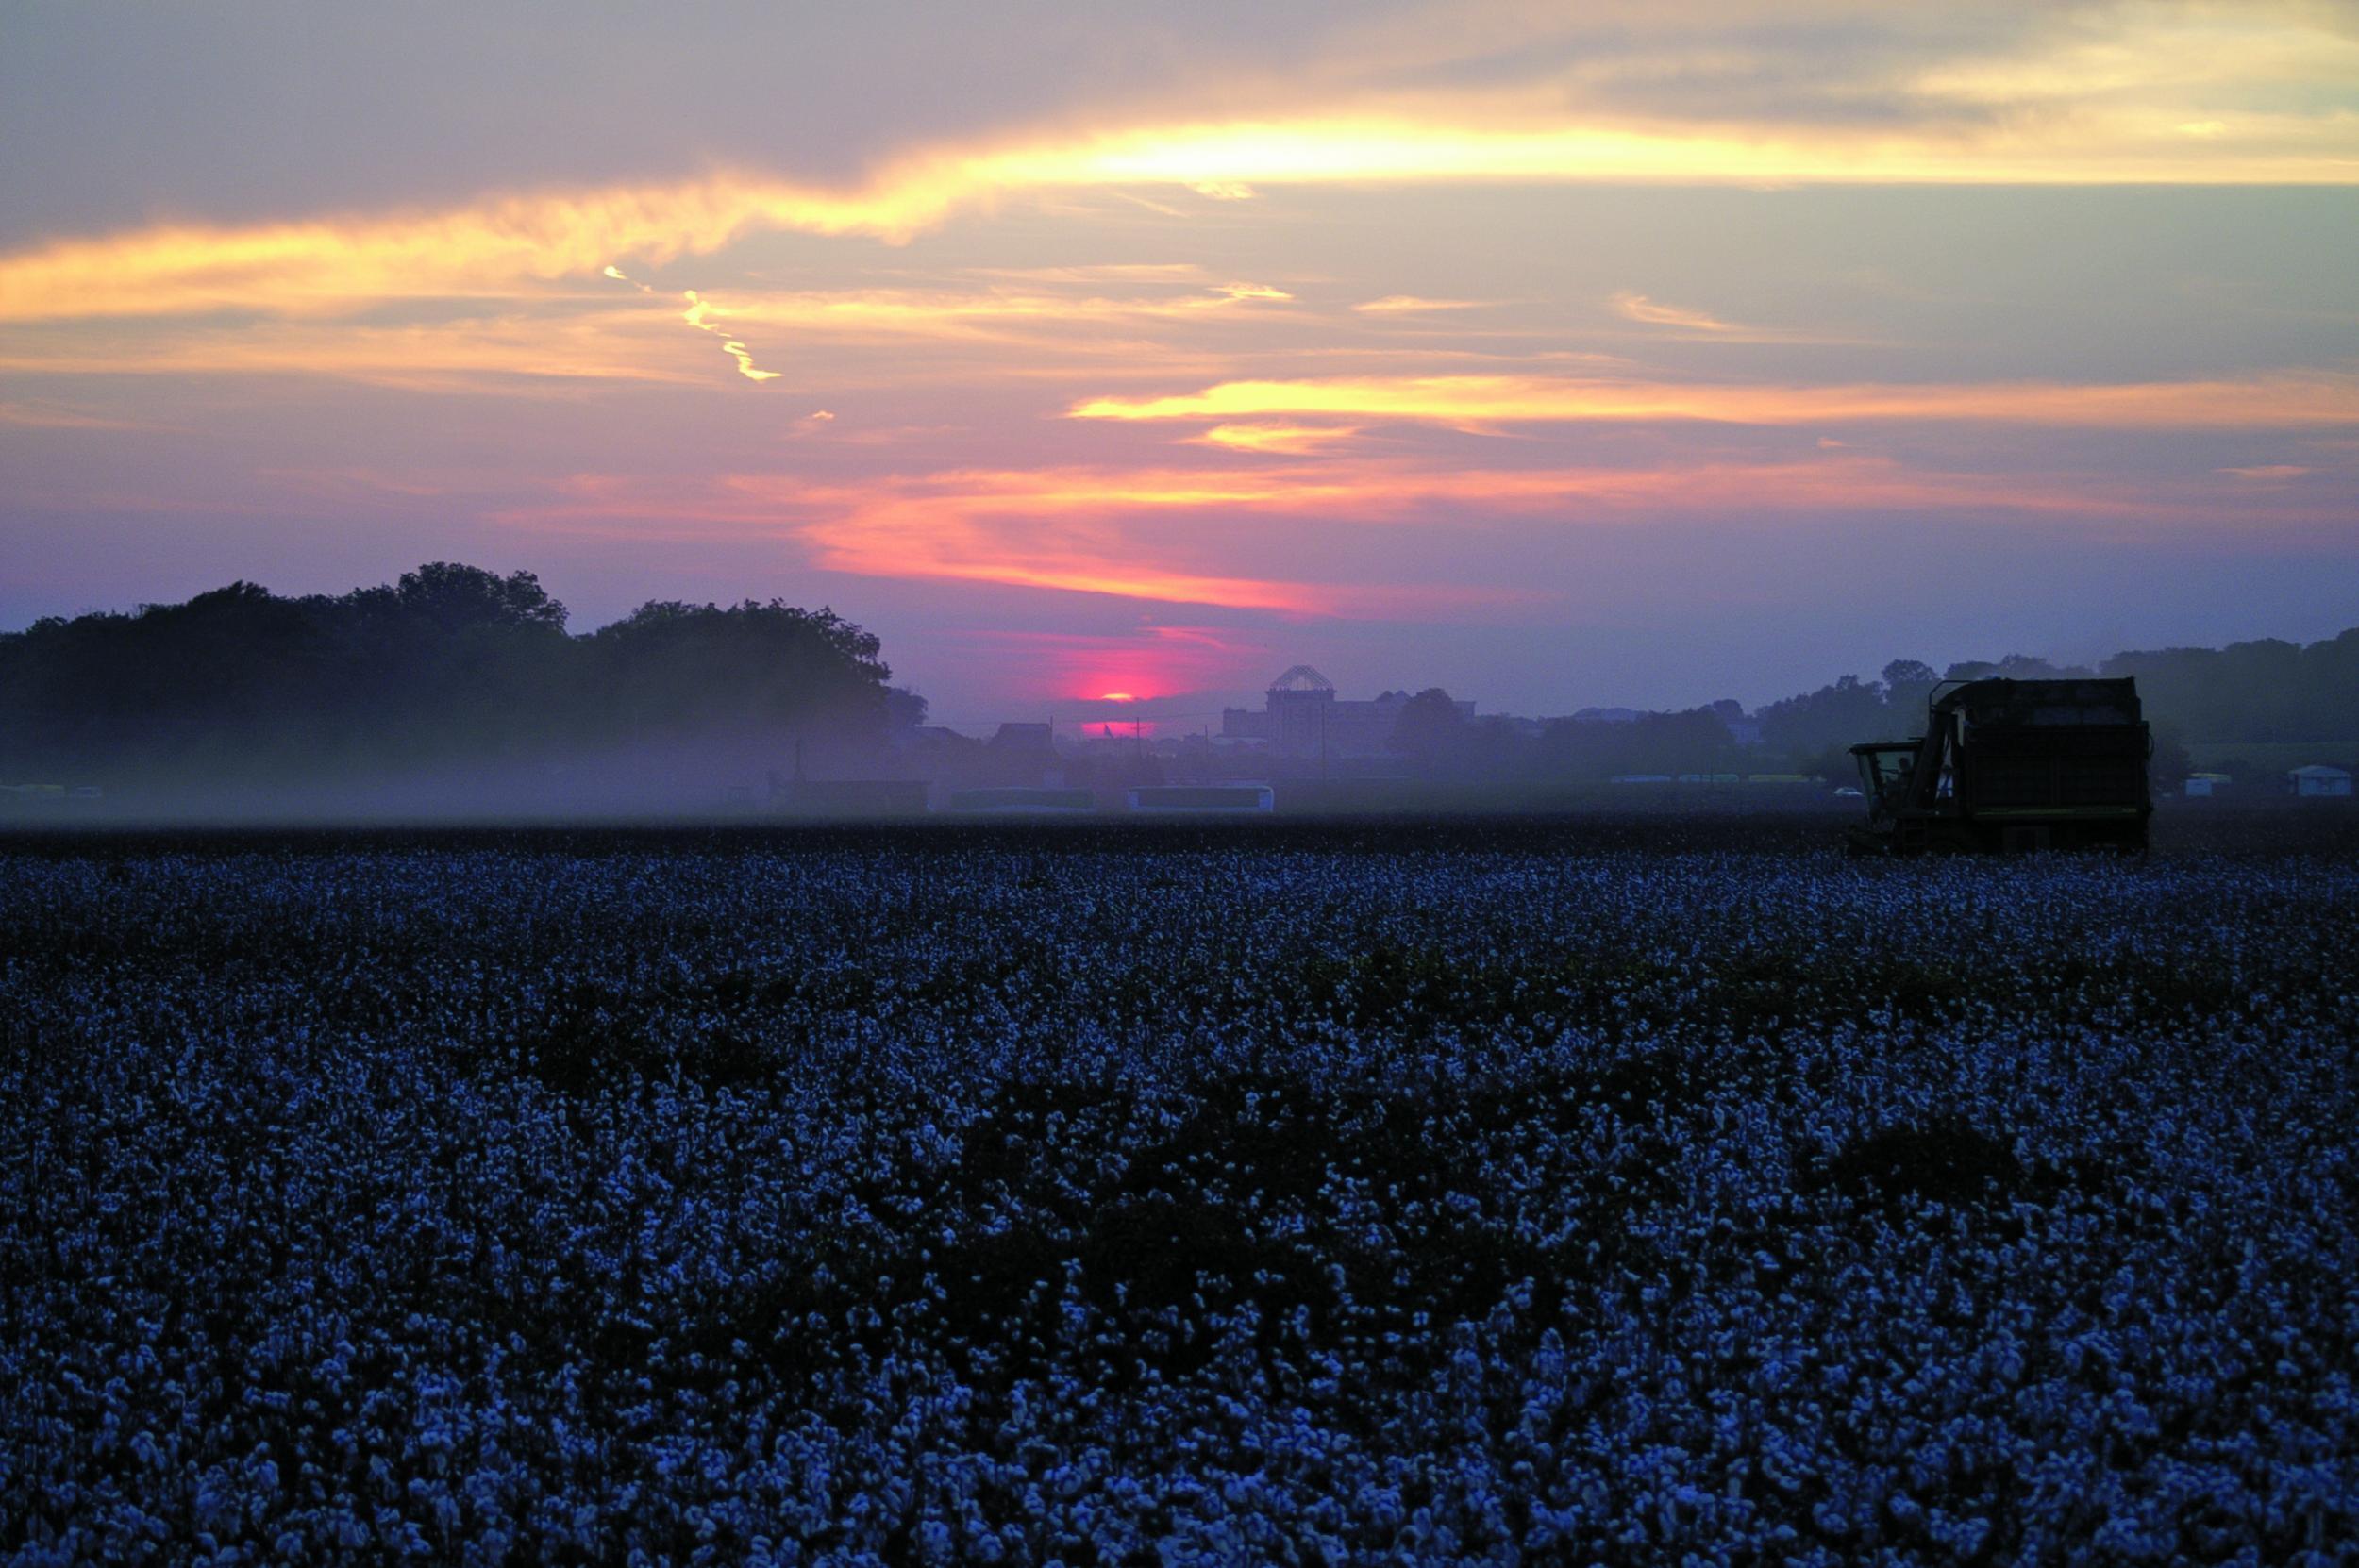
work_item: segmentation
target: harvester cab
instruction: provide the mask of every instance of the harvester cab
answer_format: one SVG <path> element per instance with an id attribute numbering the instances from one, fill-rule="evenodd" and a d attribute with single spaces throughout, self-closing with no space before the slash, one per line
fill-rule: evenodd
<path id="1" fill-rule="evenodd" d="M 1915 763 L 1921 741 L 1899 742 L 1871 742 L 1851 748 L 1860 772 L 1862 792 L 1866 800 L 1871 822 L 1884 818 L 1907 800 L 1914 778 Z"/>
<path id="2" fill-rule="evenodd" d="M 2147 771 L 2151 741 L 2133 679 L 2027 680 L 1995 678 L 1942 684 L 1930 694 L 1926 733 L 1910 741 L 1868 742 L 1849 748 L 1860 769 L 1869 819 L 1848 831 L 1851 849 L 1862 854 L 1999 853 L 2073 848 L 2145 849 L 2151 809 Z"/>

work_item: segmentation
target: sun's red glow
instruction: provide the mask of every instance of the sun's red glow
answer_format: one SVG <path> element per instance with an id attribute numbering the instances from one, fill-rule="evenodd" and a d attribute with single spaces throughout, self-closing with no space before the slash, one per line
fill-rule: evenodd
<path id="1" fill-rule="evenodd" d="M 1099 700 L 1111 702 L 1129 703 L 1138 700 L 1134 694 L 1127 692 L 1108 692 L 1102 693 Z"/>

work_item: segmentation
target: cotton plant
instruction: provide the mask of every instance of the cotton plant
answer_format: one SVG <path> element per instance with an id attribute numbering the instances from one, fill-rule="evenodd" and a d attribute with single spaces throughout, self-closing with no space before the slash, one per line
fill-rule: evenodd
<path id="1" fill-rule="evenodd" d="M 12 1151 L 0 1226 L 0 1534 L 26 1562 L 550 1558 L 729 1562 L 1268 1560 L 1313 1544 L 1325 1561 L 2351 1560 L 2359 1532 L 2353 966 L 2359 870 L 2266 851 L 1865 868 L 1805 842 L 1696 828 L 1667 847 L 1467 831 L 1447 843 L 1058 839 L 417 842 L 274 855 L 227 842 L 119 854 L 12 853 L 0 879 L 0 1132 Z"/>

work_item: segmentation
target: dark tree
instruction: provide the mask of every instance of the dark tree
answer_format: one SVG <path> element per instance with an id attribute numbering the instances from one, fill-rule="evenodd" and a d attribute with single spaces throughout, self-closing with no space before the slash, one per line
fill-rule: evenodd
<path id="1" fill-rule="evenodd" d="M 447 562 L 433 562 L 403 575 L 391 593 L 403 611 L 427 619 L 446 632 L 494 626 L 564 631 L 568 613 L 562 604 L 547 596 L 533 573 L 518 571 L 504 578 L 475 567 Z"/>
<path id="2" fill-rule="evenodd" d="M 598 662 L 601 684 L 613 705 L 612 717 L 641 735 L 718 728 L 735 733 L 827 729 L 874 734 L 883 726 L 886 709 L 885 684 L 890 676 L 876 638 L 825 608 L 816 612 L 748 600 L 732 608 L 652 601 L 621 621 L 601 628 L 587 640 Z"/>
<path id="3" fill-rule="evenodd" d="M 1444 689 L 1430 687 L 1409 699 L 1397 715 L 1390 741 L 1391 749 L 1428 767 L 1438 767 L 1456 757 L 1464 745 L 1467 726 L 1458 708 Z"/>
<path id="4" fill-rule="evenodd" d="M 1818 691 L 1769 704 L 1758 711 L 1765 743 L 1804 770 L 1832 776 L 1849 772 L 1846 748 L 1864 740 L 1906 738 L 1905 725 L 1921 722 L 1921 708 L 1914 714 L 1896 714 L 1887 709 L 1882 686 L 1848 676 Z"/>
<path id="5" fill-rule="evenodd" d="M 587 638 L 566 634 L 566 610 L 526 571 L 502 576 L 472 566 L 434 561 L 388 585 L 293 600 L 243 581 L 178 604 L 44 621 L 0 640 L 0 781 L 89 783 L 159 802 L 200 794 L 232 803 L 292 791 L 326 800 L 408 778 L 545 780 L 594 769 L 619 790 L 633 779 L 713 785 L 720 774 L 757 777 L 805 741 L 842 751 L 873 743 L 886 724 L 888 674 L 875 638 L 831 612 L 749 602 L 733 608 L 655 603 Z"/>
<path id="6" fill-rule="evenodd" d="M 1738 770 L 1742 759 L 1723 713 L 1710 707 L 1679 712 L 1648 712 L 1627 722 L 1567 720 L 1550 725 L 1538 742 L 1539 765 L 1544 776 L 1593 783 L 1626 775 L 1713 774 Z"/>

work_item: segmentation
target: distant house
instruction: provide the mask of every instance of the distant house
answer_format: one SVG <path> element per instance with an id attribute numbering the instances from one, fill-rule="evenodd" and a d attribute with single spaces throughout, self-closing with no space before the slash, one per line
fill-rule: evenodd
<path id="1" fill-rule="evenodd" d="M 2226 792 L 2233 783 L 2232 776 L 2225 774 L 2206 772 L 2192 774 L 2185 779 L 2183 791 L 2184 797 L 2190 799 L 2212 798 Z"/>
<path id="2" fill-rule="evenodd" d="M 940 726 L 914 726 L 894 731 L 890 739 L 895 750 L 908 752 L 950 751 L 981 743 L 955 729 Z"/>
<path id="3" fill-rule="evenodd" d="M 988 743 L 995 751 L 1017 753 L 1053 754 L 1053 728 L 1048 723 L 1008 722 L 1000 724 Z"/>
<path id="4" fill-rule="evenodd" d="M 2351 774 L 2344 769 L 2319 764 L 2312 764 L 2289 770 L 2286 776 L 2288 792 L 2303 798 L 2343 798 L 2352 796 Z"/>
<path id="5" fill-rule="evenodd" d="M 1013 786 L 1061 788 L 1067 782 L 1062 759 L 1055 746 L 1053 726 L 1047 723 L 1014 722 L 1001 724 L 983 748 L 983 760 L 992 783 Z"/>

